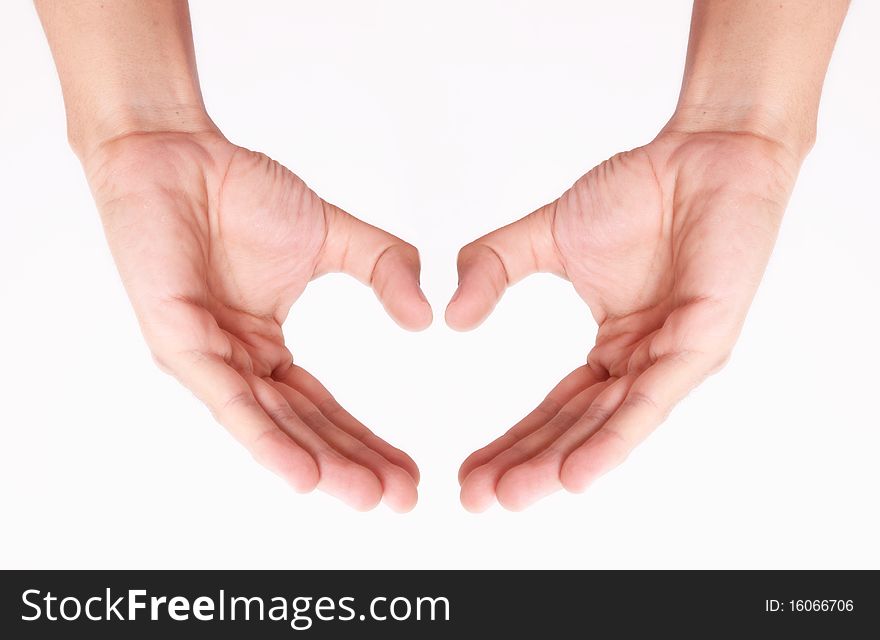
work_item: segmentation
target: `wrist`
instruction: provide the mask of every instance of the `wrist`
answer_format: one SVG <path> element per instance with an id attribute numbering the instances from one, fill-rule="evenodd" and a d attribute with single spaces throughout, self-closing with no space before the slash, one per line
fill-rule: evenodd
<path id="1" fill-rule="evenodd" d="M 216 132 L 217 128 L 208 115 L 200 98 L 196 100 L 172 98 L 161 102 L 135 101 L 124 101 L 112 106 L 105 104 L 94 110 L 69 109 L 67 118 L 68 124 L 68 138 L 71 148 L 83 163 L 105 144 L 131 134 L 158 132 L 180 132 L 185 133 Z"/>
<path id="2" fill-rule="evenodd" d="M 104 2 L 100 0 L 83 0 L 74 4 L 37 0 L 36 5 L 53 54 L 61 84 L 66 109 L 69 142 L 82 161 L 106 142 L 128 134 L 140 132 L 217 130 L 205 112 L 198 78 L 187 2 Z"/>
<path id="3" fill-rule="evenodd" d="M 724 104 L 703 100 L 681 99 L 673 115 L 662 131 L 684 133 L 717 132 L 743 133 L 764 139 L 778 146 L 799 163 L 804 159 L 814 144 L 816 133 L 816 119 L 807 115 L 793 113 L 787 108 L 770 103 L 756 104 L 741 102 L 731 102 Z"/>

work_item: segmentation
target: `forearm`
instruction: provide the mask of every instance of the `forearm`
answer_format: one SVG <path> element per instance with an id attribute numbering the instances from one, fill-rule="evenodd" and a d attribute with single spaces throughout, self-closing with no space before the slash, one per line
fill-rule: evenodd
<path id="1" fill-rule="evenodd" d="M 214 128 L 204 109 L 197 75 L 188 8 L 186 0 L 78 0 L 72 3 L 53 0 L 36 0 L 35 4 L 49 42 L 60 78 L 67 113 L 68 135 L 74 151 L 83 158 L 104 141 L 133 132 L 170 130 L 197 131 Z"/>
<path id="2" fill-rule="evenodd" d="M 813 145 L 821 89 L 834 45 L 850 0 L 695 0 L 684 79 L 677 109 L 666 130 L 679 131 L 740 131 L 765 137 L 781 144 L 801 159 Z"/>

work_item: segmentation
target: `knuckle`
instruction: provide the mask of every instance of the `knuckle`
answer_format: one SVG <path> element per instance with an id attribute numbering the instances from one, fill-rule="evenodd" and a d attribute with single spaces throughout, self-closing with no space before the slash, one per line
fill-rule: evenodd
<path id="1" fill-rule="evenodd" d="M 607 421 L 611 416 L 614 410 L 603 404 L 594 402 L 586 411 L 583 417 L 584 420 L 590 423 L 601 424 Z"/>
<path id="2" fill-rule="evenodd" d="M 329 418 L 332 418 L 340 413 L 343 409 L 341 405 L 332 397 L 330 397 L 325 399 L 318 404 L 318 408 L 323 415 Z"/>
<path id="3" fill-rule="evenodd" d="M 623 402 L 623 406 L 631 408 L 645 408 L 655 410 L 660 410 L 658 403 L 648 394 L 637 389 L 631 389 L 629 393 Z"/>
<path id="4" fill-rule="evenodd" d="M 515 459 L 519 457 L 524 456 L 528 453 L 529 447 L 525 444 L 523 440 L 518 440 L 510 446 L 507 450 L 500 453 L 495 459 L 491 460 L 484 466 L 489 467 L 494 461 L 496 467 L 499 462 L 501 462 L 506 459 Z"/>
<path id="5" fill-rule="evenodd" d="M 343 436 L 340 440 L 340 443 L 344 443 L 348 448 L 348 453 L 360 459 L 370 459 L 377 460 L 381 467 L 393 467 L 390 462 L 362 441 L 353 437 L 348 438 Z"/>
<path id="6" fill-rule="evenodd" d="M 562 408 L 548 423 L 549 429 L 555 431 L 561 431 L 565 430 L 581 417 L 580 414 Z"/>
<path id="7" fill-rule="evenodd" d="M 257 405 L 257 401 L 249 390 L 242 390 L 235 393 L 224 400 L 220 408 L 223 412 L 238 408 L 252 408 Z"/>
<path id="8" fill-rule="evenodd" d="M 540 414 L 550 417 L 555 416 L 560 411 L 561 407 L 560 403 L 549 397 L 543 400 L 538 406 L 535 411 Z"/>
<path id="9" fill-rule="evenodd" d="M 317 433 L 325 431 L 330 424 L 326 417 L 316 408 L 309 408 L 297 416 L 310 428 Z"/>
<path id="10" fill-rule="evenodd" d="M 673 407 L 659 402 L 650 394 L 638 389 L 632 388 L 621 404 L 621 409 L 638 410 L 646 410 L 650 413 L 660 416 L 660 421 L 665 421 Z"/>
<path id="11" fill-rule="evenodd" d="M 225 419 L 233 412 L 239 410 L 252 410 L 260 406 L 249 390 L 241 390 L 226 398 L 215 407 L 210 407 L 211 413 L 219 422 L 224 423 Z"/>
<path id="12" fill-rule="evenodd" d="M 291 407 L 286 405 L 277 405 L 266 410 L 267 413 L 274 422 L 278 424 L 289 424 L 296 420 L 297 416 Z"/>

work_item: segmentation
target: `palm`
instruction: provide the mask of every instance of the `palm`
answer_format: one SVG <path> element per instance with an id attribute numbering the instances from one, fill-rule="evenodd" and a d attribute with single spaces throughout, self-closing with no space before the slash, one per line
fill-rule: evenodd
<path id="1" fill-rule="evenodd" d="M 664 134 L 647 146 L 613 157 L 584 176 L 559 199 L 528 217 L 469 245 L 460 258 L 462 294 L 446 313 L 451 325 L 466 328 L 485 317 L 495 300 L 469 293 L 479 290 L 479 280 L 498 283 L 496 291 L 534 271 L 551 271 L 568 278 L 589 306 L 600 328 L 587 364 L 565 378 L 538 409 L 502 437 L 471 456 L 461 467 L 462 499 L 467 508 L 482 510 L 496 497 L 506 506 L 518 509 L 563 486 L 577 492 L 617 463 L 663 419 L 674 404 L 704 377 L 719 368 L 731 350 L 769 257 L 795 172 L 786 155 L 763 140 L 732 134 Z"/>
<path id="2" fill-rule="evenodd" d="M 677 346 L 656 345 L 658 353 L 676 348 L 692 351 L 729 350 L 769 257 L 790 187 L 781 164 L 765 151 L 766 143 L 734 136 L 711 135 L 693 138 L 666 137 L 642 148 L 616 156 L 585 176 L 557 202 L 553 230 L 565 271 L 600 323 L 595 363 L 616 375 L 626 374 L 629 356 L 652 339 L 679 339 Z"/>
<path id="3" fill-rule="evenodd" d="M 152 134 L 131 136 L 108 145 L 89 165 L 89 177 L 105 224 L 108 240 L 146 337 L 157 361 L 196 393 L 260 461 L 303 491 L 316 485 L 360 508 L 369 508 L 383 496 L 394 509 L 407 510 L 415 503 L 418 470 L 408 456 L 379 439 L 343 410 L 314 378 L 292 363 L 280 329 L 288 311 L 311 279 L 328 271 L 345 271 L 374 287 L 391 315 L 407 328 L 421 328 L 430 322 L 430 312 L 418 289 L 418 256 L 411 246 L 352 217 L 317 197 L 298 177 L 265 156 L 232 145 L 217 134 Z"/>

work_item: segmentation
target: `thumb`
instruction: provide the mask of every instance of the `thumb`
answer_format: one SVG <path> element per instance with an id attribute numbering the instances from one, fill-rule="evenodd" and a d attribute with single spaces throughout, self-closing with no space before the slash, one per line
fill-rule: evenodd
<path id="1" fill-rule="evenodd" d="M 489 315 L 508 286 L 534 273 L 549 272 L 564 277 L 564 269 L 554 241 L 552 227 L 556 209 L 555 201 L 517 221 L 480 238 L 462 248 L 458 256 L 459 285 L 447 307 L 445 316 L 447 324 L 455 330 L 463 331 L 475 328 Z"/>
<path id="2" fill-rule="evenodd" d="M 420 287 L 420 262 L 417 248 L 399 238 L 360 220 L 331 204 L 323 202 L 324 212 L 327 225 L 327 235 L 316 270 L 316 276 L 331 272 L 343 272 L 372 287 L 387 313 L 403 328 L 415 331 L 427 328 L 431 324 L 433 313 Z"/>

